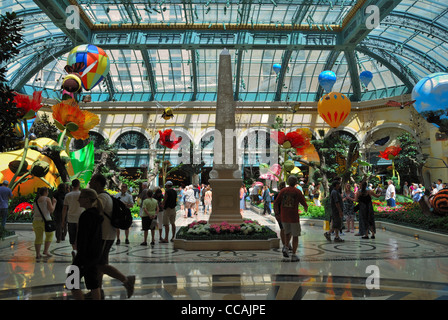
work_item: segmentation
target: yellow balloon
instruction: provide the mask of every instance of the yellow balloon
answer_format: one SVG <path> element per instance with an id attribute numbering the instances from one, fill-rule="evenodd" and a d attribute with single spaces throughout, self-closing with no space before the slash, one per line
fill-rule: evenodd
<path id="1" fill-rule="evenodd" d="M 59 177 L 55 177 L 58 171 L 54 163 L 51 159 L 37 151 L 29 149 L 27 153 L 26 160 L 28 164 L 28 171 L 36 160 L 46 161 L 50 166 L 50 168 L 44 179 L 49 182 L 52 187 L 57 187 L 61 181 Z M 4 180 L 11 181 L 14 175 L 14 173 L 9 169 L 8 164 L 12 161 L 16 160 L 21 161 L 24 149 L 20 149 L 15 151 L 5 152 L 0 154 L 0 181 Z M 20 184 L 20 195 L 27 195 L 31 193 L 35 193 L 39 187 L 49 187 L 44 181 L 39 178 L 30 176 L 31 178 L 25 182 Z M 30 145 L 35 145 L 41 148 L 47 145 L 57 145 L 57 142 L 48 138 L 39 138 L 30 142 Z M 67 165 L 67 170 L 69 175 L 74 175 L 73 168 L 70 161 Z M 16 187 L 13 191 L 14 196 L 19 196 L 19 187 Z M 69 157 L 68 156 L 65 151 L 61 151 L 61 156 Z"/>
<path id="2" fill-rule="evenodd" d="M 351 103 L 348 97 L 343 94 L 336 92 L 330 92 L 321 98 L 318 103 L 318 112 L 320 116 L 324 119 L 326 123 L 330 125 L 331 127 L 336 128 L 345 120 L 350 113 L 351 109 Z"/>

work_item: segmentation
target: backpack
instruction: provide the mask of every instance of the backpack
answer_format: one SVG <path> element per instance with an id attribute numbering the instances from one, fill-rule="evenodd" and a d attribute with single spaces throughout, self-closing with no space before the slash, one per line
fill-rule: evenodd
<path id="1" fill-rule="evenodd" d="M 111 225 L 116 228 L 123 230 L 130 228 L 133 220 L 131 211 L 122 201 L 116 198 L 106 192 L 111 198 L 113 203 L 113 207 L 112 211 L 111 216 L 105 213 L 103 214 L 111 221 Z"/>

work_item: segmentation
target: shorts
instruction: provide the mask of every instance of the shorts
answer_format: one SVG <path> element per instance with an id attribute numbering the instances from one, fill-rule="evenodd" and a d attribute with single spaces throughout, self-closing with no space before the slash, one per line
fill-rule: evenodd
<path id="1" fill-rule="evenodd" d="M 332 217 L 331 223 L 332 221 L 332 227 L 333 229 L 337 229 L 341 230 L 342 226 L 342 219 L 339 215 L 339 213 L 335 214 L 332 214 L 331 219 Z"/>
<path id="2" fill-rule="evenodd" d="M 98 265 L 105 265 L 109 264 L 109 253 L 112 246 L 115 240 L 102 240 L 103 242 L 103 249 L 101 257 L 98 263 Z"/>
<path id="3" fill-rule="evenodd" d="M 145 231 L 151 230 L 155 230 L 155 229 L 157 225 L 157 218 L 154 218 L 152 219 L 148 216 L 146 216 L 141 218 L 142 220 L 142 230 Z"/>
<path id="4" fill-rule="evenodd" d="M 163 223 L 163 221 L 164 211 L 159 211 L 158 215 L 157 216 L 157 220 L 158 228 L 161 229 L 162 229 Z"/>
<path id="5" fill-rule="evenodd" d="M 165 208 L 163 216 L 163 224 L 164 226 L 168 226 L 170 224 L 175 224 L 176 212 L 175 208 Z"/>
<path id="6" fill-rule="evenodd" d="M 43 244 L 44 240 L 43 236 L 44 236 L 45 233 L 45 242 L 52 242 L 52 240 L 54 236 L 54 232 L 45 232 L 45 225 L 44 221 L 35 220 L 32 224 L 35 235 L 35 240 L 34 244 L 39 245 Z"/>
<path id="7" fill-rule="evenodd" d="M 79 266 L 75 263 L 74 265 L 78 267 L 80 272 L 80 279 L 84 277 L 84 279 L 85 285 L 87 289 L 92 290 L 97 289 L 101 287 L 101 280 L 100 275 L 98 269 L 96 265 L 90 266 Z M 81 287 L 79 282 L 79 284 L 78 283 L 80 289 Z"/>
<path id="8" fill-rule="evenodd" d="M 69 241 L 71 245 L 75 244 L 76 243 L 77 231 L 77 223 L 70 223 L 69 221 L 68 225 Z"/>
<path id="9" fill-rule="evenodd" d="M 185 208 L 188 209 L 194 208 L 196 203 L 194 202 L 186 202 L 185 204 Z"/>
<path id="10" fill-rule="evenodd" d="M 293 237 L 301 236 L 301 227 L 300 222 L 296 223 L 292 223 L 282 222 L 284 232 L 287 236 L 287 234 L 292 234 Z"/>

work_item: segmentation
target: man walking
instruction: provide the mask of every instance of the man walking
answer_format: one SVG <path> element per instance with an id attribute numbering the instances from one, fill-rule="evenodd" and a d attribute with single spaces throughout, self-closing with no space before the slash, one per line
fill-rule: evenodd
<path id="1" fill-rule="evenodd" d="M 168 243 L 169 228 L 171 224 L 172 234 L 171 242 L 175 241 L 174 240 L 176 229 L 175 223 L 176 215 L 177 193 L 172 187 L 173 185 L 172 181 L 167 181 L 165 185 L 166 190 L 163 202 L 164 213 L 163 220 L 163 224 L 165 228 L 165 239 L 160 243 Z"/>
<path id="2" fill-rule="evenodd" d="M 274 207 L 279 206 L 280 208 L 280 217 L 283 227 L 285 235 L 285 244 L 282 250 L 283 255 L 286 259 L 289 257 L 287 244 L 289 244 L 292 237 L 292 252 L 291 261 L 296 262 L 300 260 L 296 253 L 298 246 L 298 238 L 301 234 L 301 229 L 298 209 L 298 205 L 301 204 L 307 212 L 308 206 L 302 192 L 295 187 L 299 181 L 296 176 L 292 175 L 288 177 L 288 187 L 282 189 L 275 200 Z"/>
<path id="3" fill-rule="evenodd" d="M 329 232 L 325 232 L 324 235 L 327 240 L 331 242 L 331 234 L 334 230 L 335 235 L 334 242 L 344 242 L 344 240 L 339 237 L 339 233 L 342 228 L 343 209 L 342 211 L 343 206 L 342 197 L 340 192 L 341 186 L 341 180 L 335 180 L 332 185 L 332 190 L 330 195 L 331 215 L 331 228 Z"/>
<path id="4" fill-rule="evenodd" d="M 394 207 L 396 206 L 395 197 L 396 199 L 396 194 L 395 187 L 392 180 L 388 180 L 388 188 L 387 188 L 385 197 L 387 204 L 387 206 Z"/>
<path id="5" fill-rule="evenodd" d="M 91 188 L 95 190 L 98 194 L 98 199 L 101 203 L 104 211 L 100 213 L 104 218 L 102 225 L 102 237 L 103 245 L 102 243 L 103 251 L 98 267 L 100 274 L 101 284 L 103 275 L 106 274 L 122 282 L 127 291 L 127 297 L 130 298 L 134 292 L 135 276 L 126 276 L 114 267 L 109 264 L 109 253 L 116 236 L 116 228 L 112 226 L 110 218 L 112 216 L 113 206 L 113 201 L 110 195 L 105 191 L 106 179 L 102 174 L 96 174 L 92 176 L 89 184 Z"/>
<path id="6" fill-rule="evenodd" d="M 133 198 L 131 194 L 126 191 L 128 191 L 128 187 L 126 184 L 122 184 L 121 188 L 121 192 L 116 194 L 115 197 L 121 201 L 125 204 L 127 208 L 132 208 L 134 204 Z M 125 230 L 125 244 L 129 244 L 129 228 Z M 120 229 L 117 228 L 117 237 L 116 244 L 119 245 L 120 243 Z"/>

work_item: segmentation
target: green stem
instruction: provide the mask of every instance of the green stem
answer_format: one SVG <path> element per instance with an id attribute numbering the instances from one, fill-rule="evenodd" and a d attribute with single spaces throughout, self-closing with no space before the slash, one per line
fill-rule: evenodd
<path id="1" fill-rule="evenodd" d="M 164 149 L 162 163 L 162 176 L 163 186 L 165 186 L 166 180 L 165 182 L 166 178 L 166 171 L 165 156 L 167 147 L 165 145 Z"/>
<path id="2" fill-rule="evenodd" d="M 24 163 L 25 163 L 28 150 L 29 146 L 29 136 L 28 131 L 27 120 L 25 119 L 23 119 L 24 123 L 25 133 L 25 143 L 21 161 L 18 168 L 9 184 L 9 188 L 12 190 L 18 185 L 15 181 L 22 170 Z"/>
<path id="3" fill-rule="evenodd" d="M 286 176 L 287 172 L 285 166 L 286 165 L 284 165 L 287 160 L 286 157 L 287 159 L 287 149 L 285 149 L 284 154 L 284 161 L 282 169 L 283 173 L 283 181 L 285 182 L 287 181 L 287 177 Z"/>
<path id="4" fill-rule="evenodd" d="M 71 136 L 70 138 L 69 136 L 66 142 L 66 145 L 65 150 L 67 154 L 68 157 L 70 157 L 69 145 L 71 140 Z"/>
<path id="5" fill-rule="evenodd" d="M 67 131 L 67 129 L 64 129 L 64 130 L 60 136 L 58 141 L 58 145 L 61 147 L 62 147 L 63 141 L 66 135 Z"/>
<path id="6" fill-rule="evenodd" d="M 30 171 L 29 171 L 26 173 L 17 180 L 10 188 L 12 190 L 14 190 L 20 183 L 24 182 L 25 178 L 26 178 L 31 175 Z"/>

